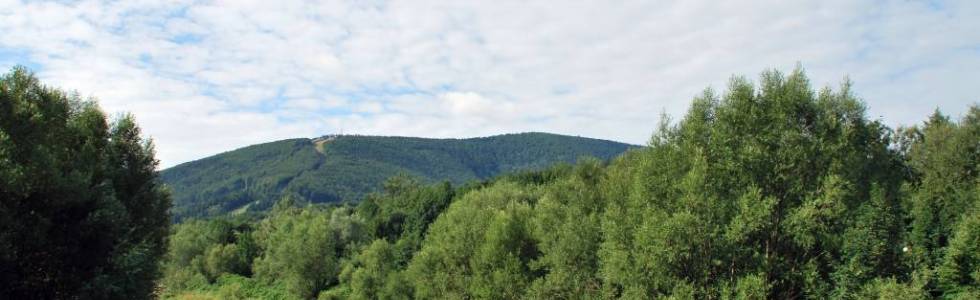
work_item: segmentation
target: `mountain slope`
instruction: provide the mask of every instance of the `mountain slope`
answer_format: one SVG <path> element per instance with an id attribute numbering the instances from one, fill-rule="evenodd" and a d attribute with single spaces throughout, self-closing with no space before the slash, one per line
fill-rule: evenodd
<path id="1" fill-rule="evenodd" d="M 626 151 L 632 145 L 602 140 L 542 133 L 521 133 L 469 139 L 436 139 L 401 137 L 357 136 L 332 136 L 315 139 L 291 139 L 250 146 L 166 169 L 161 172 L 162 179 L 173 190 L 174 214 L 178 219 L 222 214 L 234 210 L 265 210 L 284 195 L 298 196 L 313 202 L 357 201 L 366 194 L 378 189 L 387 178 L 400 174 L 408 174 L 429 181 L 447 180 L 455 184 L 478 179 L 487 179 L 499 174 L 518 170 L 537 169 L 559 162 L 572 162 L 583 155 L 607 159 Z"/>

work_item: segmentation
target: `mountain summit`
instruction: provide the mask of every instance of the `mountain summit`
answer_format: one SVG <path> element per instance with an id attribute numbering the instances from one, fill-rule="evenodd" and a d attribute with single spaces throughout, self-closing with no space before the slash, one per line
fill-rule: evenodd
<path id="1" fill-rule="evenodd" d="M 341 135 L 330 135 L 312 139 L 305 138 L 284 140 L 250 146 L 179 165 L 162 171 L 161 177 L 173 192 L 174 216 L 178 219 L 216 215 L 234 211 L 259 211 L 267 209 L 281 197 L 288 195 L 316 203 L 356 201 L 371 192 L 377 191 L 386 179 L 403 173 L 427 181 L 448 181 L 454 184 L 486 179 L 508 172 L 538 169 L 560 162 L 572 162 L 585 155 L 607 160 L 635 146 L 612 141 L 544 133 L 522 133 L 464 139 L 439 139 L 404 137 Z"/>

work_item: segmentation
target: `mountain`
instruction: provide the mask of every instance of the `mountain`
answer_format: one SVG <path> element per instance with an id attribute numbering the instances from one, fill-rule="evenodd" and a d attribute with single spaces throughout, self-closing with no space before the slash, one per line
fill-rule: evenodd
<path id="1" fill-rule="evenodd" d="M 267 209 L 280 198 L 286 195 L 297 196 L 315 203 L 357 201 L 365 195 L 378 190 L 386 179 L 403 173 L 430 182 L 445 180 L 457 185 L 469 181 L 487 179 L 502 173 L 524 170 L 538 169 L 560 162 L 573 162 L 583 155 L 609 159 L 635 146 L 606 140 L 542 133 L 522 133 L 464 139 L 439 139 L 400 137 L 333 135 L 312 139 L 303 138 L 278 141 L 250 146 L 183 164 L 161 171 L 161 178 L 172 190 L 174 215 L 178 221 L 185 218 L 210 216 L 235 211 L 261 211 Z"/>

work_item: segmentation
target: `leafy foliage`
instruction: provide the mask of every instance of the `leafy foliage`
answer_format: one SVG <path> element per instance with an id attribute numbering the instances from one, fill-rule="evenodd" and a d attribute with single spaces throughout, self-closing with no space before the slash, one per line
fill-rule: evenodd
<path id="1" fill-rule="evenodd" d="M 158 182 L 152 142 L 143 139 L 132 116 L 124 115 L 110 123 L 95 102 L 57 89 L 43 86 L 28 70 L 19 67 L 0 77 L 0 209 L 0 299 L 60 299 L 64 298 L 139 299 L 150 298 L 158 272 L 158 259 L 163 255 L 170 222 L 170 198 Z"/>

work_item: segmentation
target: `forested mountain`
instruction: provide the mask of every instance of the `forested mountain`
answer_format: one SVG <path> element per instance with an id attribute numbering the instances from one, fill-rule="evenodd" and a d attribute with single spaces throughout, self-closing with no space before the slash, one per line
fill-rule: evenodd
<path id="1" fill-rule="evenodd" d="M 398 176 L 386 182 L 382 193 L 372 194 L 355 206 L 298 205 L 291 197 L 284 198 L 260 222 L 240 217 L 190 221 L 175 226 L 161 285 L 164 297 L 212 299 L 878 299 L 980 299 L 980 107 L 974 106 L 959 120 L 935 113 L 922 125 L 893 129 L 867 117 L 863 103 L 854 97 L 847 82 L 839 89 L 814 91 L 801 69 L 787 75 L 773 71 L 765 72 L 757 85 L 737 77 L 723 94 L 707 91 L 694 100 L 687 115 L 675 123 L 663 122 L 647 147 L 632 149 L 608 162 L 593 159 L 533 172 L 521 172 L 455 188 L 448 183 L 425 184 Z"/>
<path id="2" fill-rule="evenodd" d="M 607 160 L 627 150 L 632 145 L 602 140 L 542 133 L 524 133 L 465 139 L 434 139 L 403 137 L 359 136 L 327 136 L 315 139 L 292 139 L 250 146 L 166 169 L 161 172 L 162 179 L 171 188 L 174 201 L 174 213 L 178 220 L 183 218 L 217 215 L 236 210 L 262 211 L 269 208 L 277 200 L 287 195 L 298 201 L 321 203 L 359 200 L 367 193 L 378 190 L 387 178 L 401 174 L 417 177 L 427 182 L 446 181 L 456 184 L 477 180 L 484 180 L 503 173 L 544 168 L 558 162 L 573 162 L 584 155 Z"/>

